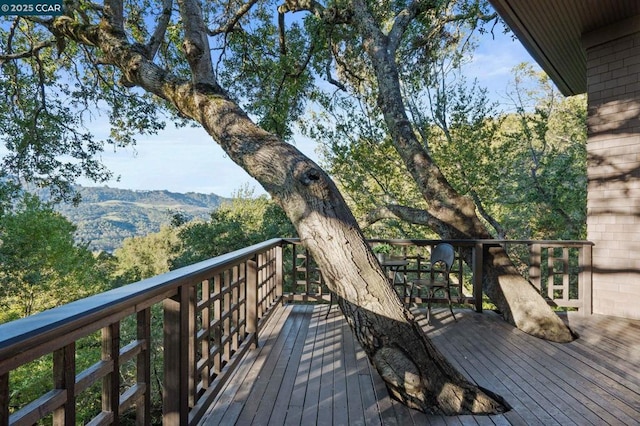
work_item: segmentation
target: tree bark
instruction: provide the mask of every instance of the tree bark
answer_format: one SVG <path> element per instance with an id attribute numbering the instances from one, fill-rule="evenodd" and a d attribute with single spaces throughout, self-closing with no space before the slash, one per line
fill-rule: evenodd
<path id="1" fill-rule="evenodd" d="M 491 239 L 490 234 L 477 216 L 475 204 L 472 200 L 457 193 L 445 178 L 424 147 L 417 138 L 407 114 L 402 95 L 395 55 L 403 29 L 407 26 L 405 13 L 388 34 L 383 33 L 364 0 L 353 0 L 354 22 L 362 36 L 364 49 L 371 61 L 378 86 L 378 103 L 390 132 L 394 146 L 417 185 L 428 205 L 427 212 L 432 229 L 443 239 Z M 500 247 L 490 248 L 483 265 L 483 288 L 487 295 L 502 313 L 506 320 L 524 332 L 545 339 L 558 342 L 568 342 L 573 340 L 574 334 L 552 310 L 535 288 L 518 272 L 505 251 Z"/>
<path id="2" fill-rule="evenodd" d="M 179 2 L 187 39 L 184 45 L 193 76 L 192 81 L 181 81 L 153 63 L 145 54 L 146 49 L 128 43 L 116 22 L 104 22 L 96 26 L 82 25 L 68 17 L 56 18 L 49 28 L 57 35 L 100 48 L 104 56 L 103 62 L 111 64 L 123 72 L 123 84 L 139 87 L 168 101 L 182 114 L 199 123 L 236 163 L 242 167 L 261 184 L 282 207 L 296 228 L 303 244 L 307 247 L 322 270 L 328 286 L 339 297 L 339 304 L 356 336 L 393 395 L 411 407 L 427 412 L 450 414 L 492 414 L 504 412 L 509 407 L 501 398 L 468 382 L 436 349 L 393 290 L 341 195 L 327 174 L 295 148 L 255 125 L 240 107 L 225 94 L 206 65 L 209 48 L 206 37 L 200 37 L 204 24 L 200 22 L 197 1 L 183 0 Z"/>

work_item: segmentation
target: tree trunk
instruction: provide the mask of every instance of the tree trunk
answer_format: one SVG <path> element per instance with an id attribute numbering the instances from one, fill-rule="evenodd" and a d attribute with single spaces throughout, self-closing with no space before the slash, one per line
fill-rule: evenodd
<path id="1" fill-rule="evenodd" d="M 50 26 L 55 35 L 100 48 L 104 55 L 103 61 L 121 69 L 125 84 L 139 87 L 168 101 L 182 114 L 201 124 L 233 160 L 259 181 L 284 210 L 296 228 L 303 244 L 308 248 L 322 270 L 328 286 L 339 298 L 339 304 L 356 336 L 393 395 L 410 406 L 424 411 L 448 414 L 492 414 L 504 412 L 508 407 L 501 398 L 470 383 L 438 352 L 393 290 L 341 195 L 327 174 L 295 148 L 255 125 L 234 101 L 228 98 L 215 81 L 212 70 L 202 66 L 201 57 L 210 54 L 206 38 L 198 35 L 207 34 L 201 21 L 197 2 L 186 0 L 180 2 L 180 15 L 190 17 L 184 20 L 186 39 L 184 45 L 193 75 L 191 83 L 173 77 L 146 57 L 139 47 L 128 44 L 117 22 L 104 22 L 98 26 L 81 25 L 69 17 L 56 18 Z"/>
<path id="2" fill-rule="evenodd" d="M 405 21 L 399 21 L 387 35 L 383 34 L 364 0 L 354 0 L 354 21 L 362 34 L 364 48 L 371 61 L 378 86 L 378 103 L 390 132 L 394 146 L 427 202 L 427 213 L 431 227 L 442 239 L 491 239 L 490 234 L 477 216 L 476 207 L 472 200 L 457 193 L 442 174 L 416 136 L 406 112 L 400 87 L 400 81 L 394 55 L 403 32 L 401 27 Z M 519 274 L 505 251 L 500 246 L 490 249 L 483 266 L 483 288 L 487 295 L 502 313 L 505 319 L 521 330 L 534 336 L 558 342 L 568 342 L 573 340 L 574 334 L 551 309 L 543 298 L 525 278 Z"/>
<path id="3" fill-rule="evenodd" d="M 213 94 L 191 91 L 183 98 L 176 98 L 175 102 L 182 112 L 199 121 L 214 139 L 218 141 L 231 158 L 256 178 L 282 207 L 296 228 L 302 242 L 317 262 L 329 287 L 339 298 L 341 308 L 358 340 L 394 396 L 416 409 L 447 414 L 493 414 L 505 411 L 507 405 L 499 398 L 465 380 L 436 349 L 402 304 L 365 240 L 353 216 L 330 178 L 314 163 L 292 146 L 283 142 L 256 126 L 235 104 L 220 93 Z"/>

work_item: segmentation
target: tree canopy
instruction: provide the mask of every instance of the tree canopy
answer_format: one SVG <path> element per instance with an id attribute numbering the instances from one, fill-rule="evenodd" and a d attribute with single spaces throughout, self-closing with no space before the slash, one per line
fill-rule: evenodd
<path id="1" fill-rule="evenodd" d="M 36 197 L 25 193 L 15 207 L 0 214 L 0 303 L 1 309 L 0 322 L 4 322 L 33 314 L 98 292 L 105 289 L 107 284 L 107 277 L 97 266 L 97 262 L 90 251 L 84 247 L 76 245 L 73 238 L 74 225 Z"/>
<path id="2" fill-rule="evenodd" d="M 455 190 L 473 199 L 480 214 L 495 238 L 528 239 L 582 239 L 585 234 L 586 194 L 586 101 L 584 97 L 561 98 L 546 76 L 523 64 L 514 69 L 509 97 L 514 105 L 509 111 L 502 111 L 497 104 L 489 102 L 486 91 L 461 79 L 430 89 L 441 92 L 429 117 L 421 115 L 415 125 L 428 135 L 429 151 Z M 332 120 L 321 121 L 308 131 L 324 144 L 323 159 L 371 237 L 387 236 L 401 238 L 429 235 L 429 231 L 423 226 L 419 214 L 403 214 L 402 207 L 415 213 L 426 206 L 414 181 L 406 180 L 406 172 L 389 139 L 383 136 L 380 141 L 364 136 L 362 115 L 343 114 L 335 127 Z M 348 121 L 357 131 L 346 132 L 339 129 Z"/>

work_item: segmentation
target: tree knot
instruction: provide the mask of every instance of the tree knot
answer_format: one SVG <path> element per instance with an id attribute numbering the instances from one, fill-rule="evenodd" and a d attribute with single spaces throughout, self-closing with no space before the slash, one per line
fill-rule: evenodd
<path id="1" fill-rule="evenodd" d="M 316 169 L 311 169 L 302 174 L 301 179 L 300 179 L 303 184 L 307 186 L 311 184 L 320 180 L 321 176 L 320 172 Z"/>

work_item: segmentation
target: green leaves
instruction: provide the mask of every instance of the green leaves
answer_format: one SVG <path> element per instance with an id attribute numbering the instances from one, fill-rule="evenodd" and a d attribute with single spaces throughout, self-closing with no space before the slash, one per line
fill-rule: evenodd
<path id="1" fill-rule="evenodd" d="M 100 65 L 101 53 L 95 48 L 78 45 L 72 41 L 60 38 L 55 39 L 47 29 L 21 17 L 12 19 L 0 17 L 0 137 L 7 151 L 0 164 L 0 173 L 17 176 L 27 182 L 49 188 L 55 197 L 69 199 L 72 195 L 72 186 L 78 177 L 85 176 L 97 182 L 107 181 L 112 174 L 99 162 L 98 155 L 108 144 L 118 147 L 134 144 L 136 135 L 154 133 L 164 128 L 164 119 L 159 113 L 159 103 L 150 95 L 134 90 L 130 91 L 118 84 L 120 73 L 114 69 Z"/>
<path id="2" fill-rule="evenodd" d="M 515 70 L 514 86 L 511 98 L 518 100 L 517 113 L 507 117 L 502 127 L 499 145 L 506 147 L 512 167 L 505 167 L 502 176 L 497 182 L 511 182 L 510 188 L 503 187 L 503 204 L 511 206 L 512 214 L 505 218 L 505 224 L 513 229 L 511 238 L 570 239 L 585 238 L 586 204 L 586 101 L 584 96 L 561 98 L 545 76 L 537 75 L 528 67 L 520 67 Z"/>
<path id="3" fill-rule="evenodd" d="M 261 127 L 285 139 L 289 139 L 293 133 L 292 125 L 303 112 L 307 96 L 314 82 L 309 63 L 314 52 L 314 42 L 308 39 L 300 22 L 294 22 L 287 27 L 283 39 L 277 26 L 273 24 L 273 10 L 258 8 L 244 19 L 250 20 L 242 30 L 232 32 L 226 36 L 224 52 L 220 59 L 219 75 L 222 85 L 234 95 L 251 114 L 255 114 Z"/>
<path id="4" fill-rule="evenodd" d="M 75 226 L 32 195 L 25 194 L 14 209 L 5 211 L 0 217 L 0 302 L 1 308 L 0 323 L 32 314 L 94 293 L 104 288 L 105 278 L 95 268 L 96 262 L 91 253 L 82 247 L 76 246 L 73 239 Z"/>
<path id="5" fill-rule="evenodd" d="M 179 237 L 183 244 L 183 250 L 173 263 L 173 267 L 179 267 L 226 253 L 276 237 L 295 237 L 295 231 L 293 226 L 279 206 L 264 196 L 254 198 L 252 192 L 246 189 L 237 194 L 230 203 L 224 204 L 212 213 L 210 221 L 188 223 L 179 229 Z"/>
<path id="6" fill-rule="evenodd" d="M 114 277 L 118 284 L 126 284 L 164 273 L 169 271 L 175 258 L 180 254 L 183 246 L 178 236 L 178 232 L 175 228 L 164 226 L 159 232 L 149 234 L 145 236 L 128 238 L 124 240 L 122 246 L 115 251 L 114 255 L 117 260 Z"/>

